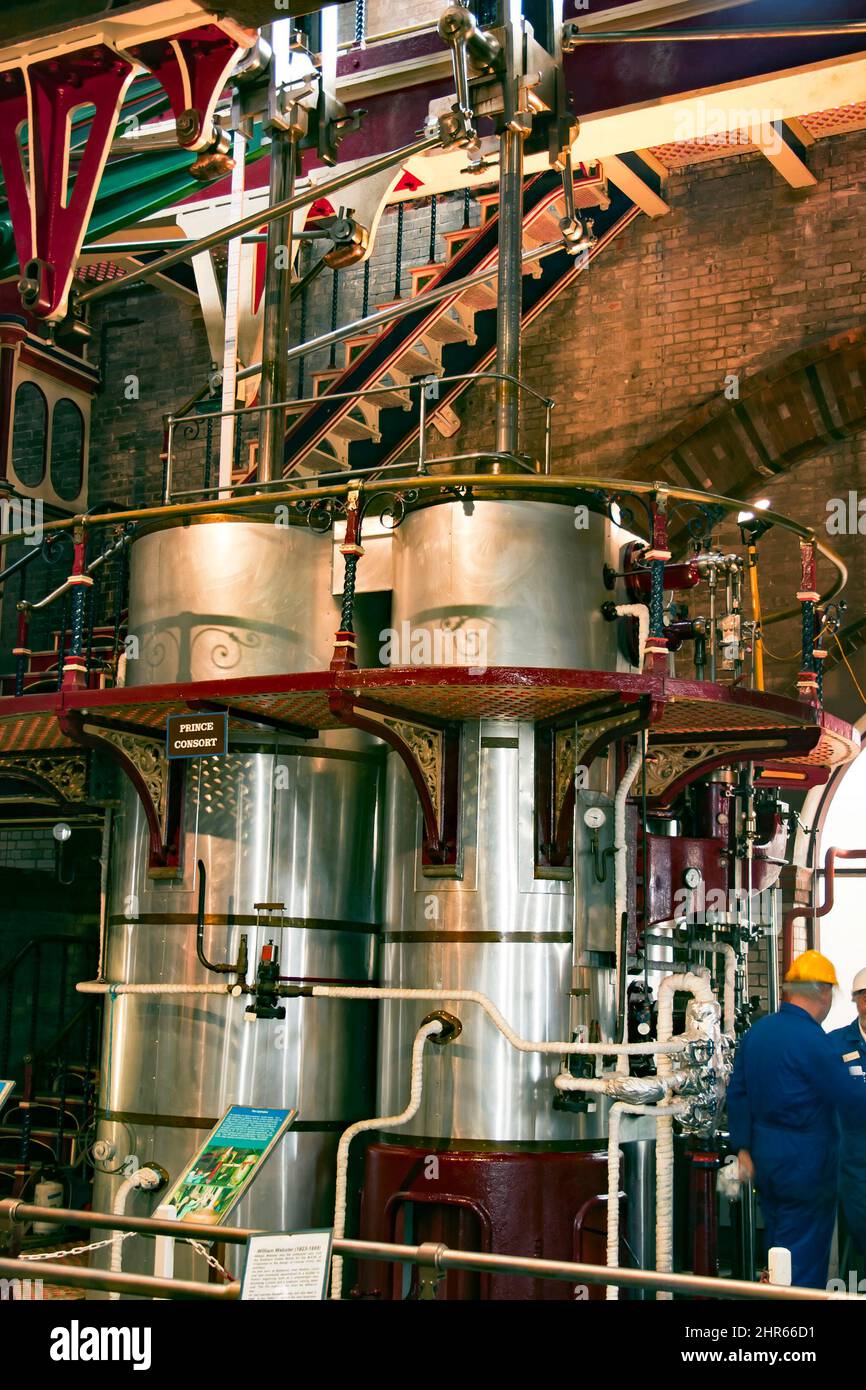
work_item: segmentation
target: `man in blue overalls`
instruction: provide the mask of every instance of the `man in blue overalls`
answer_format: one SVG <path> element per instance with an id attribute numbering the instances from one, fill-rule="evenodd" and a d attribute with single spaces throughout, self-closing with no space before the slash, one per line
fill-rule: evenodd
<path id="1" fill-rule="evenodd" d="M 755 1179 L 769 1248 L 782 1246 L 791 1252 L 793 1285 L 826 1288 L 830 1250 L 835 1222 L 838 1173 L 838 1117 L 860 1135 L 866 1152 L 866 1085 L 851 1076 L 821 1025 L 831 1009 L 834 988 L 838 983 L 833 963 L 816 951 L 807 951 L 795 960 L 783 983 L 787 997 L 778 1013 L 759 1019 L 740 1041 L 727 1099 L 731 1146 L 738 1153 L 741 1176 Z"/>
<path id="2" fill-rule="evenodd" d="M 860 1264 L 866 1256 L 866 1135 L 846 1124 L 843 1117 L 840 1156 L 840 1198 L 849 1234 Z M 852 997 L 858 1013 L 851 1024 L 828 1033 L 829 1040 L 851 1076 L 855 1077 L 866 1089 L 866 969 L 861 969 L 853 980 Z"/>

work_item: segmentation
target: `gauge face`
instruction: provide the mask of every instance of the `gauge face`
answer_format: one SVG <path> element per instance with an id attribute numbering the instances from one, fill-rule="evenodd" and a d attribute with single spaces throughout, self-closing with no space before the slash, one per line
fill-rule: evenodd
<path id="1" fill-rule="evenodd" d="M 588 808 L 584 814 L 584 824 L 591 830 L 598 830 L 606 823 L 606 814 L 602 807 L 594 806 Z"/>
<path id="2" fill-rule="evenodd" d="M 701 870 L 693 866 L 686 869 L 683 876 L 685 886 L 690 889 L 696 889 L 702 880 Z"/>

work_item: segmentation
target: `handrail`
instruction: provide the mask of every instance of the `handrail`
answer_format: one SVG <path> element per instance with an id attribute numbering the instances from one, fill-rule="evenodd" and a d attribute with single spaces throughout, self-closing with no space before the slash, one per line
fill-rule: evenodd
<path id="1" fill-rule="evenodd" d="M 346 169 L 318 185 L 309 187 L 287 199 L 244 216 L 234 223 L 209 233 L 195 241 L 186 242 L 180 249 L 158 258 L 130 272 L 122 278 L 123 287 L 150 279 L 178 263 L 232 239 L 291 214 L 317 198 L 328 197 L 359 180 L 404 164 L 410 159 L 442 145 L 442 139 L 438 133 L 378 156 L 364 164 Z M 76 309 L 87 302 L 93 302 L 116 290 L 121 281 L 106 281 L 78 294 L 74 301 Z"/>
<path id="2" fill-rule="evenodd" d="M 38 601 L 21 600 L 18 606 L 19 610 L 30 614 L 46 609 L 76 587 L 77 577 L 69 576 L 62 584 Z M 89 576 L 99 569 L 108 559 L 124 548 L 132 538 L 132 530 L 126 530 L 114 543 L 83 568 L 83 573 Z M 87 516 L 94 515 L 90 511 Z M 110 514 L 108 520 L 112 519 Z"/>
<path id="3" fill-rule="evenodd" d="M 426 392 L 432 385 L 445 386 L 462 383 L 509 382 L 520 392 L 534 398 L 545 410 L 543 473 L 550 474 L 551 415 L 556 403 L 528 383 L 508 373 L 493 371 L 483 371 L 440 376 L 433 374 L 418 378 L 398 387 L 393 384 L 365 388 L 352 392 L 329 392 L 323 395 L 242 407 L 220 412 L 210 412 L 207 418 L 211 421 L 227 419 L 251 418 L 275 410 L 291 412 L 344 401 L 355 401 L 381 395 L 393 395 L 395 391 L 419 392 L 419 457 L 414 471 L 425 474 L 427 463 L 424 436 L 427 421 Z M 189 417 L 165 416 L 166 441 L 163 501 L 168 505 L 171 498 L 256 488 L 262 489 L 282 484 L 285 479 L 275 479 L 262 482 L 215 484 L 211 487 L 173 492 L 171 486 L 173 471 L 173 445 L 176 425 L 190 425 Z M 523 470 L 535 471 L 522 458 L 511 454 L 498 453 L 492 450 L 482 456 L 487 459 L 495 459 Z M 470 460 L 478 455 L 468 453 L 447 458 L 436 458 L 431 461 L 437 464 Z M 373 466 L 364 476 L 373 479 L 385 470 Z M 350 470 L 344 469 L 341 476 L 349 476 Z M 413 467 L 411 463 L 396 465 L 400 467 Z"/>
<path id="4" fill-rule="evenodd" d="M 359 318 L 348 322 L 337 328 L 289 348 L 284 354 L 286 360 L 293 361 L 352 337 L 362 335 L 369 329 L 377 328 L 451 298 L 457 299 L 464 291 L 497 278 L 499 273 L 498 257 L 493 264 L 450 283 L 438 285 Z M 550 255 L 569 251 L 561 237 L 522 252 L 521 264 L 531 264 Z M 243 380 L 260 372 L 263 363 L 255 363 L 237 373 L 237 381 Z M 319 399 L 328 399 L 327 395 Z"/>
<path id="5" fill-rule="evenodd" d="M 104 518 L 82 515 L 45 524 L 44 533 L 127 521 L 144 522 L 212 514 L 228 515 L 272 511 L 274 505 L 308 504 L 311 500 L 340 499 L 359 487 L 367 496 L 393 490 L 394 479 L 367 480 L 357 471 L 347 471 L 347 481 L 317 488 L 293 487 L 278 493 L 262 494 L 260 498 L 241 497 L 136 508 Z M 666 483 L 571 474 L 544 476 L 516 474 L 511 484 L 524 492 L 536 493 L 539 501 L 547 500 L 545 494 L 550 494 L 554 501 L 571 492 L 579 499 L 587 492 L 624 496 L 647 497 L 660 493 L 673 500 L 720 508 L 725 512 L 740 512 L 744 501 L 720 494 L 671 486 Z M 769 509 L 761 512 L 762 519 L 812 544 L 836 569 L 836 579 L 818 601 L 825 604 L 837 596 L 848 581 L 848 569 L 841 557 L 811 528 L 781 513 Z M 411 477 L 412 491 L 448 493 L 453 490 L 498 491 L 506 485 L 502 475 L 446 474 L 433 476 L 416 474 Z M 799 606 L 765 615 L 762 622 L 766 626 L 800 615 Z M 24 531 L 7 535 L 7 541 L 24 535 Z M 478 459 L 488 456 L 479 450 Z"/>
<path id="6" fill-rule="evenodd" d="M 46 542 L 52 549 L 56 540 L 52 537 L 46 537 L 42 544 L 33 548 L 0 572 L 0 585 L 4 584 L 7 580 L 25 568 L 40 556 L 49 563 L 53 563 L 55 557 L 45 553 Z M 14 539 L 11 534 L 4 539 Z"/>
<path id="7" fill-rule="evenodd" d="M 433 1267 L 440 1275 L 451 1269 L 550 1279 L 577 1284 L 592 1283 L 670 1291 L 685 1294 L 763 1301 L 864 1301 L 861 1295 L 831 1292 L 827 1290 L 573 1262 L 486 1252 L 454 1250 L 442 1243 L 415 1245 L 335 1238 L 332 1252 L 355 1258 Z M 252 1235 L 268 1234 L 260 1228 L 214 1227 L 202 1223 L 102 1213 L 29 1204 L 15 1198 L 0 1199 L 0 1224 L 13 1228 L 16 1224 L 44 1220 L 49 1223 L 211 1241 L 217 1238 L 228 1245 L 244 1246 Z M 0 1261 L 0 1274 L 29 1271 L 31 1261 Z M 149 1280 L 167 1289 L 171 1281 L 153 1281 L 151 1276 L 122 1276 Z M 54 1270 L 63 1266 L 44 1267 L 46 1278 L 54 1282 Z M 224 1297 L 236 1297 L 227 1291 L 238 1285 L 225 1286 Z M 94 1271 L 75 1271 L 90 1276 Z"/>

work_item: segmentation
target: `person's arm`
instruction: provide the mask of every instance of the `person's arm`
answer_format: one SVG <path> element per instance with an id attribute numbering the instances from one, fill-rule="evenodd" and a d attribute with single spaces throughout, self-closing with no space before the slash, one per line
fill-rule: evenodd
<path id="1" fill-rule="evenodd" d="M 752 1137 L 752 1115 L 746 1085 L 744 1056 L 747 1040 L 743 1038 L 737 1051 L 733 1073 L 727 1092 L 727 1109 L 731 1148 L 736 1152 L 750 1150 Z"/>
<path id="2" fill-rule="evenodd" d="M 866 1130 L 866 1085 L 861 1078 L 852 1077 L 837 1050 L 826 1035 L 822 1035 L 820 1042 L 820 1052 L 817 1060 L 822 1069 L 819 1083 L 825 1095 L 835 1107 L 840 1117 L 851 1127 Z"/>

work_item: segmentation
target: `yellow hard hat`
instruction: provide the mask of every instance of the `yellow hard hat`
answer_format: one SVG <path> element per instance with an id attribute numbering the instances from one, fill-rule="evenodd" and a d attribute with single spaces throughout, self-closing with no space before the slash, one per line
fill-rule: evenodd
<path id="1" fill-rule="evenodd" d="M 816 982 L 838 986 L 838 980 L 834 965 L 826 956 L 815 950 L 808 950 L 796 958 L 785 976 L 785 981 L 789 983 L 800 981 L 805 982 Z"/>

